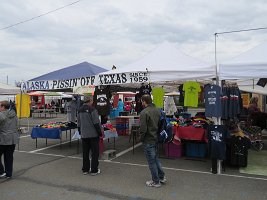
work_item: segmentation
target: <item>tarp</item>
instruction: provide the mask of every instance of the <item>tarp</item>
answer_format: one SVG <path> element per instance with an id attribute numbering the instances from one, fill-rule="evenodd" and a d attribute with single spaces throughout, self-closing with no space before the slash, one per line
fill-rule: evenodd
<path id="1" fill-rule="evenodd" d="M 43 96 L 48 92 L 38 91 L 34 91 L 27 94 L 30 96 Z"/>
<path id="2" fill-rule="evenodd" d="M 239 55 L 234 58 L 219 64 L 219 78 L 222 80 L 238 79 L 242 79 L 244 80 L 246 79 L 267 78 L 267 58 L 266 54 L 267 50 L 267 42 L 264 43 L 253 48 Z"/>
<path id="3" fill-rule="evenodd" d="M 128 84 L 130 79 L 131 83 L 142 82 L 161 82 L 185 80 L 197 80 L 215 78 L 215 66 L 192 57 L 185 54 L 177 49 L 173 43 L 165 42 L 160 45 L 153 51 L 139 60 L 128 65 L 116 68 L 115 70 L 111 70 L 100 74 L 100 75 L 115 74 L 120 74 L 125 73 L 125 77 L 121 77 L 127 79 Z M 138 72 L 142 72 L 141 75 L 141 81 L 139 81 L 140 77 Z M 110 80 L 110 77 L 104 77 Z M 112 85 L 117 83 L 111 83 Z M 119 85 L 122 82 L 118 82 Z"/>
<path id="4" fill-rule="evenodd" d="M 20 92 L 20 88 L 13 86 L 2 83 L 0 83 L 0 95 L 12 95 L 19 94 Z"/>
<path id="5" fill-rule="evenodd" d="M 35 78 L 31 79 L 30 81 L 50 80 L 61 80 L 72 79 L 89 76 L 95 75 L 99 73 L 107 71 L 107 69 L 103 68 L 87 62 L 83 62 L 81 63 L 67 67 L 51 72 Z"/>
<path id="6" fill-rule="evenodd" d="M 108 71 L 105 69 L 89 63 L 88 62 L 84 62 L 79 64 L 67 67 L 32 79 L 28 81 L 21 84 L 21 89 L 23 92 L 32 91 L 66 91 L 70 91 L 75 87 L 83 86 L 88 85 L 94 85 L 94 80 L 96 79 L 96 75 L 101 72 Z"/>

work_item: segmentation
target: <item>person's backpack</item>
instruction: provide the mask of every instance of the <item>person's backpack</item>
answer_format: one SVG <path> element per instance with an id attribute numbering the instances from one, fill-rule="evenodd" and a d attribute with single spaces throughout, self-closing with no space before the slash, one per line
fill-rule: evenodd
<path id="1" fill-rule="evenodd" d="M 164 112 L 160 109 L 161 114 L 158 124 L 158 143 L 166 143 L 171 142 L 173 138 L 172 127 L 171 125 L 168 125 L 166 118 L 166 116 Z"/>

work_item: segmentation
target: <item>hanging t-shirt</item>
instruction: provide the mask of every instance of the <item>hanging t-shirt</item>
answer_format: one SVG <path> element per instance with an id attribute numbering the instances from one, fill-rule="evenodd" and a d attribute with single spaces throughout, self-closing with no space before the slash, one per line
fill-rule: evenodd
<path id="1" fill-rule="evenodd" d="M 180 85 L 179 85 L 178 89 L 180 94 L 179 97 L 179 102 L 184 102 L 184 97 L 183 84 L 182 84 Z"/>
<path id="2" fill-rule="evenodd" d="M 104 115 L 102 116 L 109 115 L 110 111 L 110 100 L 112 96 L 110 91 L 110 87 L 108 85 L 107 87 L 103 89 L 99 89 L 98 87 L 95 88 L 94 97 L 94 101 L 95 107 L 97 110 L 99 115 Z"/>
<path id="3" fill-rule="evenodd" d="M 213 85 L 210 84 L 206 85 L 204 89 L 205 105 L 205 116 L 208 117 L 221 117 L 221 87 L 217 85 Z"/>
<path id="4" fill-rule="evenodd" d="M 148 85 L 142 85 L 139 90 L 139 92 L 141 96 L 145 94 L 151 95 L 151 91 L 152 91 L 151 87 L 148 83 Z"/>
<path id="5" fill-rule="evenodd" d="M 31 102 L 30 97 L 28 94 L 17 94 L 16 97 L 16 104 L 17 114 L 18 118 L 26 118 L 30 117 L 30 106 Z"/>
<path id="6" fill-rule="evenodd" d="M 230 89 L 230 93 L 229 110 L 229 117 L 231 118 L 235 118 L 240 114 L 241 108 L 240 109 L 242 100 L 241 98 L 241 94 L 238 87 L 231 87 Z"/>
<path id="7" fill-rule="evenodd" d="M 166 97 L 165 101 L 164 102 L 164 110 L 166 115 L 174 115 L 175 112 L 177 112 L 177 108 L 174 101 L 173 97 Z"/>
<path id="8" fill-rule="evenodd" d="M 226 138 L 230 137 L 226 127 L 223 125 L 209 125 L 208 128 L 208 138 L 209 142 L 210 154 L 211 158 L 216 159 L 222 160 L 226 158 Z"/>
<path id="9" fill-rule="evenodd" d="M 229 115 L 229 105 L 230 93 L 228 88 L 224 86 L 222 89 L 221 106 L 222 104 L 222 114 L 221 118 L 224 119 L 228 119 Z"/>
<path id="10" fill-rule="evenodd" d="M 138 114 L 142 111 L 143 107 L 142 108 L 141 95 L 140 93 L 136 93 L 135 98 L 136 105 L 135 110 Z"/>
<path id="11" fill-rule="evenodd" d="M 183 91 L 185 91 L 185 93 L 184 106 L 191 107 L 197 107 L 198 105 L 198 93 L 201 91 L 200 84 L 196 82 L 190 81 L 183 83 Z"/>
<path id="12" fill-rule="evenodd" d="M 77 105 L 76 101 L 72 101 L 74 100 L 67 102 L 66 106 L 67 116 L 67 121 L 70 122 L 76 122 L 77 110 Z"/>
<path id="13" fill-rule="evenodd" d="M 154 103 L 156 107 L 161 108 L 163 108 L 163 103 L 165 92 L 163 88 L 161 87 L 155 87 L 152 89 L 153 103 Z"/>

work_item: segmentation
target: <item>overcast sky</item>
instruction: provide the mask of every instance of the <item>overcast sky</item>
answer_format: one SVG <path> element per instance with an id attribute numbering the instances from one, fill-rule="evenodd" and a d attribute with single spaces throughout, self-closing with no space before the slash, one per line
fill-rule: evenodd
<path id="1" fill-rule="evenodd" d="M 267 0 L 261 0 L 158 0 L 82 0 L 76 4 L 14 27 L 0 31 L 0 82 L 8 82 L 13 85 L 15 81 L 27 80 L 58 69 L 86 61 L 104 68 L 111 69 L 112 65 L 119 67 L 137 60 L 151 51 L 162 42 L 167 41 L 174 43 L 177 48 L 192 56 L 214 64 L 214 33 L 227 31 L 263 27 L 267 27 Z M 76 0 L 2 0 L 0 7 L 0 29 L 8 26 L 37 16 L 71 3 Z M 267 30 L 220 35 L 217 39 L 217 56 L 219 61 L 226 60 L 262 43 L 267 40 Z"/>

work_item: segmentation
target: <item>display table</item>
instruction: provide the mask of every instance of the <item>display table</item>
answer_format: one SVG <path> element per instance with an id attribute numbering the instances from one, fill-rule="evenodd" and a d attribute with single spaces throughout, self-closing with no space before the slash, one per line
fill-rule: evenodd
<path id="1" fill-rule="evenodd" d="M 136 115 L 131 115 L 127 116 L 122 116 L 116 117 L 116 128 L 118 135 L 129 135 L 130 131 L 131 133 L 131 128 L 132 124 L 136 124 L 135 120 L 136 121 L 139 121 L 140 116 Z"/>
<path id="2" fill-rule="evenodd" d="M 206 131 L 205 129 L 201 127 L 187 126 L 181 127 L 183 126 L 179 126 L 177 127 L 173 127 L 174 139 L 173 144 L 174 142 L 177 146 L 176 151 L 181 151 L 181 147 L 183 146 L 183 151 L 185 155 L 185 156 L 199 159 L 200 158 L 204 158 L 206 155 L 206 149 L 208 140 L 206 135 Z M 178 156 L 178 153 L 176 157 L 181 157 L 180 153 Z M 169 146 L 166 147 L 169 148 Z M 185 140 L 183 141 L 180 140 Z"/>
<path id="3" fill-rule="evenodd" d="M 207 142 L 207 138 L 205 133 L 206 133 L 205 129 L 200 127 L 201 128 L 197 128 L 193 126 L 187 126 L 183 127 L 181 126 L 179 127 L 174 127 L 176 128 L 174 132 L 175 136 L 181 139 L 189 140 L 202 141 Z"/>
<path id="4" fill-rule="evenodd" d="M 37 127 L 33 127 L 31 134 L 32 139 L 36 139 L 36 149 L 37 147 L 37 139 L 40 138 L 45 138 L 46 140 L 46 147 L 47 145 L 47 139 L 60 139 L 60 146 L 62 142 L 61 136 L 62 134 L 62 131 L 66 131 L 66 135 L 67 137 L 67 132 L 69 129 L 70 133 L 70 146 L 71 144 L 71 130 L 76 128 L 74 127 L 70 127 L 52 128 L 47 128 Z"/>

